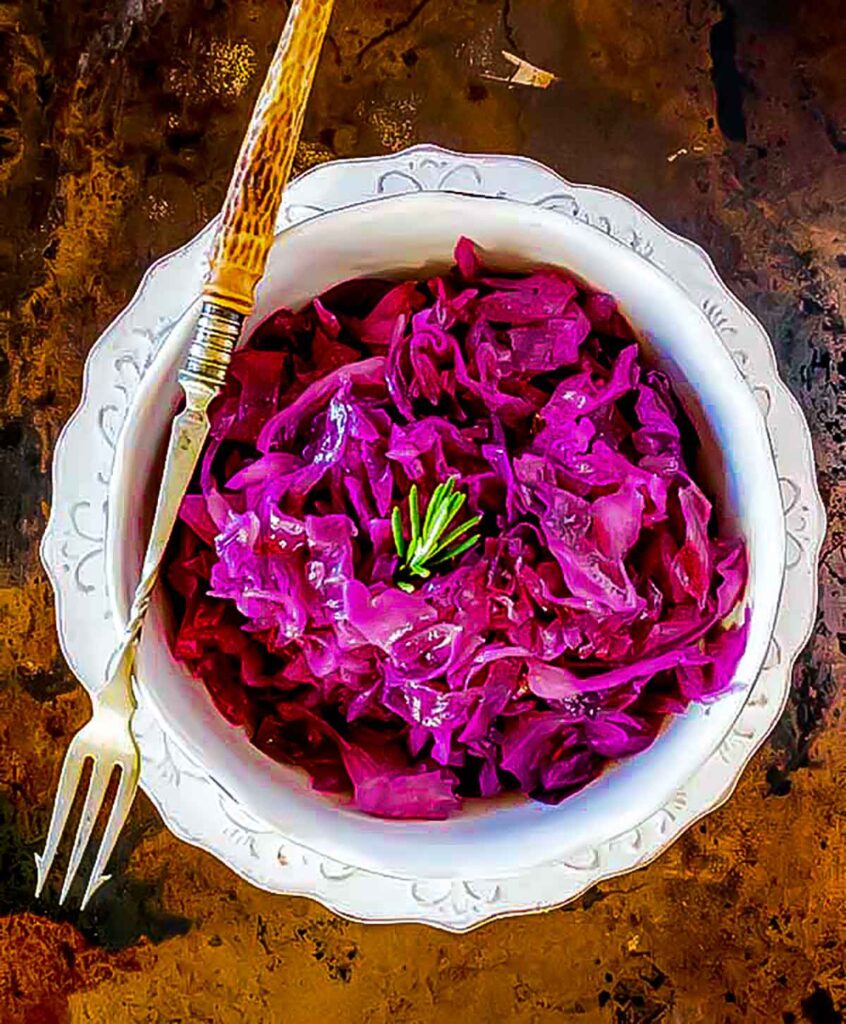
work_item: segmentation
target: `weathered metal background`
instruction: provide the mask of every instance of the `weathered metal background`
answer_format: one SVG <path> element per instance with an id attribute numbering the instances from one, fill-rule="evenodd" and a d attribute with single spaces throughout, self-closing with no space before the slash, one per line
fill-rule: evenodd
<path id="1" fill-rule="evenodd" d="M 796 670 L 791 708 L 731 800 L 648 869 L 598 888 L 567 910 L 495 924 L 458 939 L 416 927 L 364 927 L 346 923 L 304 900 L 269 897 L 244 885 L 213 859 L 172 839 L 145 798 L 139 799 L 118 852 L 116 879 L 84 916 L 33 902 L 33 852 L 43 841 L 58 768 L 71 732 L 87 717 L 87 702 L 58 653 L 49 588 L 36 556 L 49 498 L 48 465 L 56 435 L 78 400 L 84 356 L 99 332 L 129 298 L 150 261 L 188 239 L 217 210 L 255 93 L 280 29 L 285 5 L 251 0 L 65 0 L 0 3 L 0 813 L 0 1022 L 59 1022 L 452 1022 L 735 1022 L 838 1024 L 846 1007 L 846 735 L 840 725 L 844 686 L 845 605 L 846 411 L 843 299 L 846 292 L 846 11 L 841 0 L 339 0 L 306 124 L 298 167 L 339 156 L 378 153 L 428 139 L 455 148 L 517 152 L 536 157 L 572 178 L 619 188 L 710 251 L 723 275 L 770 329 L 784 374 L 811 420 L 832 530 L 825 550 L 818 634 Z M 513 73 L 502 49 L 558 76 L 546 89 L 495 81 Z"/>

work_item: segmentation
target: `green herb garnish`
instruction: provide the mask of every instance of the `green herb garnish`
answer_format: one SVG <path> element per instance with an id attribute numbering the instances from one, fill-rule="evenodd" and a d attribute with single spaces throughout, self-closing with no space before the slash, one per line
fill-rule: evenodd
<path id="1" fill-rule="evenodd" d="M 480 533 L 464 536 L 480 522 L 482 517 L 477 515 L 448 532 L 449 527 L 466 501 L 466 495 L 455 491 L 457 477 L 451 476 L 443 483 L 437 485 L 430 499 L 421 526 L 421 519 L 417 484 L 412 485 L 408 497 L 409 519 L 411 535 L 407 543 L 403 530 L 402 514 L 399 505 L 393 508 L 391 522 L 396 549 L 399 557 L 399 588 L 411 593 L 415 588 L 409 577 L 424 579 L 431 577 L 431 569 L 467 551 L 480 539 Z"/>

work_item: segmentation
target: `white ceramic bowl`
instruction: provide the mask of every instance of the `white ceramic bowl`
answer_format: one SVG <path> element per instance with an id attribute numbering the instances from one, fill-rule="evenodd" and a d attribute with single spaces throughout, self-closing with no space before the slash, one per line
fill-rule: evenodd
<path id="1" fill-rule="evenodd" d="M 559 904 L 597 881 L 646 862 L 730 792 L 745 764 L 777 719 L 789 688 L 790 667 L 814 620 L 816 559 L 825 521 L 815 486 L 807 425 L 776 373 L 771 349 L 759 324 L 723 287 L 703 251 L 665 230 L 626 198 L 600 189 L 571 185 L 533 162 L 511 157 L 470 157 L 421 146 L 394 156 L 324 165 L 290 186 L 253 323 L 281 304 L 298 306 L 338 281 L 365 274 L 413 275 L 448 265 L 458 233 L 474 238 L 494 265 L 516 269 L 543 263 L 563 267 L 616 295 L 654 357 L 671 376 L 699 431 L 712 440 L 704 469 L 717 487 L 724 525 L 746 538 L 751 556 L 749 641 L 730 694 L 671 722 L 648 751 L 617 766 L 557 808 L 524 801 L 469 801 L 465 812 L 443 823 L 391 822 L 367 817 L 312 792 L 303 773 L 271 762 L 217 714 L 203 688 L 175 663 L 166 640 L 168 604 L 159 593 L 148 620 L 139 657 L 136 730 L 142 750 L 142 783 L 175 833 L 212 851 L 250 880 L 270 890 L 309 894 L 347 916 L 370 920 L 417 920 L 460 931 L 490 918 Z M 211 231 L 206 231 L 150 271 L 129 308 L 101 337 L 88 362 L 83 402 L 58 443 L 54 465 L 54 508 L 41 552 L 56 589 L 60 639 L 69 661 L 90 690 L 97 689 L 115 630 L 121 627 L 138 573 L 165 431 L 178 398 L 174 377 L 191 329 Z"/>
<path id="2" fill-rule="evenodd" d="M 749 545 L 751 627 L 747 650 L 738 668 L 736 690 L 710 706 L 673 719 L 648 751 L 616 767 L 558 807 L 526 801 L 468 801 L 464 812 L 438 823 L 388 821 L 365 815 L 312 791 L 305 772 L 272 762 L 218 714 L 206 693 L 172 657 L 166 634 L 166 599 L 160 587 L 146 626 L 138 664 L 138 680 L 183 745 L 201 759 L 215 779 L 255 816 L 287 832 L 294 840 L 362 867 L 415 877 L 461 878 L 480 870 L 487 876 L 506 875 L 572 851 L 595 837 L 627 830 L 665 801 L 724 739 L 764 658 L 774 622 L 784 563 L 784 543 L 777 478 L 761 411 L 706 317 L 673 282 L 619 241 L 548 210 L 526 208 L 507 200 L 433 193 L 400 196 L 327 214 L 290 229 L 273 246 L 254 314 L 244 333 L 279 306 L 297 308 L 336 283 L 360 276 L 414 276 L 448 268 L 458 234 L 465 233 L 481 246 L 486 262 L 498 269 L 525 269 L 544 263 L 562 267 L 618 297 L 625 314 L 644 336 L 660 364 L 671 374 L 701 431 L 707 425 L 724 454 L 724 470 L 736 526 Z M 171 334 L 143 382 L 121 437 L 111 494 L 112 508 L 125 529 L 112 533 L 109 555 L 118 614 L 124 616 L 137 580 L 160 451 L 179 392 L 174 378 L 190 328 L 190 316 Z"/>

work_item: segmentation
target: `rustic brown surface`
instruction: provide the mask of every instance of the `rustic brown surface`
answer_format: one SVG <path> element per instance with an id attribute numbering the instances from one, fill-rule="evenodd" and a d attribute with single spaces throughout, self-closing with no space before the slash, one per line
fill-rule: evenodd
<path id="1" fill-rule="evenodd" d="M 459 939 L 417 927 L 366 927 L 346 923 L 303 899 L 275 898 L 249 888 L 215 860 L 173 839 L 143 796 L 138 800 L 116 858 L 116 878 L 85 915 L 34 902 L 32 852 L 43 842 L 57 770 L 70 734 L 87 716 L 87 703 L 57 652 L 49 589 L 36 554 L 50 493 L 47 469 L 56 435 L 78 400 L 84 355 L 107 322 L 127 302 L 150 260 L 187 240 L 218 209 L 252 101 L 278 36 L 285 5 L 255 0 L 113 0 L 109 3 L 0 2 L 0 403 L 0 1020 L 5 1024 L 55 1022 L 449 1022 L 735 1022 L 838 1024 L 846 1007 L 846 738 L 839 722 L 844 693 L 846 452 L 844 322 L 840 311 L 846 290 L 846 23 L 842 0 L 339 0 L 297 157 L 300 168 L 331 157 L 376 153 L 426 139 L 463 149 L 519 152 L 539 158 L 572 178 L 619 188 L 710 250 L 722 274 L 770 328 L 783 373 L 810 418 L 832 527 L 825 551 L 819 629 L 796 671 L 791 706 L 732 800 L 647 869 L 597 888 L 567 910 L 492 925 Z M 498 55 L 504 48 L 561 77 L 549 89 L 511 88 L 482 76 L 513 71 Z"/>

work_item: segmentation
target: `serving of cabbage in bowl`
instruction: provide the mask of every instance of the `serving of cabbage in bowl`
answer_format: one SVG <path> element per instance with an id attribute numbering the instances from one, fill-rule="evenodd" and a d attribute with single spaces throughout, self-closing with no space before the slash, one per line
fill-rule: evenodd
<path id="1" fill-rule="evenodd" d="M 400 281 L 357 279 L 336 286 L 298 312 L 280 309 L 262 321 L 233 359 L 229 387 L 213 408 L 212 432 L 195 485 L 183 504 L 166 574 L 176 611 L 172 650 L 210 694 L 220 712 L 271 759 L 305 768 L 315 789 L 342 795 L 359 811 L 386 818 L 443 819 L 459 809 L 463 800 L 514 792 L 555 804 L 595 779 L 609 764 L 641 752 L 654 741 L 667 718 L 727 691 L 746 643 L 747 554 L 743 540 L 721 535 L 707 483 L 695 476 L 699 440 L 664 374 L 652 365 L 614 299 L 555 269 L 505 274 L 485 270 L 483 253 L 461 237 L 452 270 L 434 277 Z"/>

